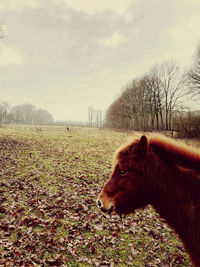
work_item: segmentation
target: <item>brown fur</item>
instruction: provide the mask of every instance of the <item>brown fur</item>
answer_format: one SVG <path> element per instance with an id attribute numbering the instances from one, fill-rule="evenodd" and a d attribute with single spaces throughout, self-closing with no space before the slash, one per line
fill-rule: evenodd
<path id="1" fill-rule="evenodd" d="M 156 210 L 178 234 L 190 256 L 194 265 L 200 267 L 200 152 L 185 145 L 179 144 L 171 139 L 163 137 L 159 135 L 150 135 L 149 137 L 143 136 L 130 141 L 119 148 L 114 155 L 113 166 L 113 171 L 109 180 L 105 185 L 100 194 L 98 199 L 102 204 L 102 210 L 107 211 L 112 210 L 112 213 L 125 214 L 134 212 L 137 208 L 143 208 L 150 203 Z"/>

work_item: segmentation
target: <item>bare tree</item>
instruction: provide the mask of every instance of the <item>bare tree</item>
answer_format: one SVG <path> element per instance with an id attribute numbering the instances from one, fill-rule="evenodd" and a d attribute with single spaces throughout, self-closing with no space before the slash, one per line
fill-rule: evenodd
<path id="1" fill-rule="evenodd" d="M 100 110 L 96 110 L 96 123 L 97 127 L 101 127 L 102 121 L 102 111 Z"/>
<path id="2" fill-rule="evenodd" d="M 189 86 L 189 92 L 192 96 L 197 97 L 198 100 L 200 97 L 200 43 L 199 43 L 195 53 L 193 61 L 193 65 L 190 69 L 186 75 L 187 76 L 187 80 L 186 80 Z"/>
<path id="3" fill-rule="evenodd" d="M 152 119 L 153 120 L 152 125 L 153 126 L 152 129 L 154 129 L 154 123 L 153 116 L 155 116 L 154 118 L 156 121 L 156 128 L 157 130 L 161 129 L 163 130 L 164 129 L 163 114 L 163 97 L 164 97 L 161 84 L 161 80 L 159 74 L 159 69 L 158 65 L 155 65 L 150 69 L 149 74 L 149 80 L 151 93 Z"/>
<path id="4" fill-rule="evenodd" d="M 20 105 L 14 106 L 11 110 L 12 117 L 13 122 L 25 124 L 34 124 L 38 125 L 45 124 L 51 124 L 55 121 L 54 120 L 52 116 L 48 111 L 41 109 L 36 109 L 33 105 L 29 104 L 22 104 L 24 105 Z"/>
<path id="5" fill-rule="evenodd" d="M 172 127 L 172 115 L 174 111 L 178 106 L 185 93 L 185 92 L 181 86 L 182 84 L 183 78 L 176 63 L 174 62 L 165 62 L 163 63 L 154 65 L 147 74 L 144 75 L 137 79 L 132 80 L 125 88 L 119 98 L 115 100 L 106 113 L 106 120 L 108 124 L 113 125 L 113 127 L 118 127 L 127 129 L 131 128 L 136 130 L 163 129 L 170 130 Z"/>
<path id="6" fill-rule="evenodd" d="M 6 123 L 8 122 L 8 118 L 9 114 L 11 108 L 8 103 L 4 102 L 0 104 L 0 123 Z"/>
<path id="7" fill-rule="evenodd" d="M 24 123 L 29 124 L 34 124 L 33 120 L 33 116 L 32 115 L 35 109 L 35 107 L 30 104 L 24 104 L 22 105 L 18 105 L 13 107 L 12 109 L 12 113 L 16 122 Z"/>
<path id="8" fill-rule="evenodd" d="M 92 127 L 93 126 L 93 122 L 95 118 L 95 109 L 91 106 L 89 107 L 88 108 L 88 114 L 89 126 Z"/>
<path id="9" fill-rule="evenodd" d="M 183 82 L 183 77 L 180 73 L 179 68 L 175 62 L 171 61 L 172 62 L 165 62 L 161 64 L 155 65 L 155 69 L 157 73 L 158 77 L 158 81 L 160 98 L 161 103 L 160 104 L 162 109 L 164 109 L 165 117 L 165 129 L 170 131 L 171 127 L 172 117 L 172 113 L 175 108 L 178 104 L 178 103 L 184 95 L 185 93 L 182 87 L 181 86 Z"/>
<path id="10" fill-rule="evenodd" d="M 36 109 L 38 110 L 34 110 L 32 114 L 32 119 L 33 117 L 34 124 L 39 125 L 52 124 L 54 121 L 52 115 L 46 110 L 40 109 Z"/>
<path id="11" fill-rule="evenodd" d="M 106 113 L 106 118 L 105 122 L 106 126 L 114 128 L 125 128 L 124 111 L 124 107 L 121 95 L 119 98 L 118 98 L 111 104 Z"/>

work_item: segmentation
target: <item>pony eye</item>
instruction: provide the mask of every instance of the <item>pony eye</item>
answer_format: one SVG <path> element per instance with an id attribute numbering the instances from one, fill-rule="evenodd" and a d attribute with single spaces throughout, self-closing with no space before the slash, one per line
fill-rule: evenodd
<path id="1" fill-rule="evenodd" d="M 118 172 L 121 174 L 120 175 L 124 176 L 127 175 L 127 170 L 122 170 Z"/>

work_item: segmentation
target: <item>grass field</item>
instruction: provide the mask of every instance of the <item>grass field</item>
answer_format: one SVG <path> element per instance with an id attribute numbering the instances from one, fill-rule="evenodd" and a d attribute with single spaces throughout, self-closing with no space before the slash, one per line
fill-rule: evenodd
<path id="1" fill-rule="evenodd" d="M 105 130 L 82 128 L 72 128 L 67 133 L 63 127 L 12 127 L 6 126 L 0 129 L 0 266 L 142 266 L 192 266 L 182 246 L 177 237 L 158 216 L 151 207 L 137 211 L 135 215 L 127 216 L 122 222 L 117 215 L 111 217 L 100 212 L 96 206 L 96 198 L 103 184 L 108 178 L 111 172 L 111 161 L 113 153 L 117 147 L 125 141 L 133 133 L 127 133 Z M 188 142 L 200 148 L 200 141 Z"/>

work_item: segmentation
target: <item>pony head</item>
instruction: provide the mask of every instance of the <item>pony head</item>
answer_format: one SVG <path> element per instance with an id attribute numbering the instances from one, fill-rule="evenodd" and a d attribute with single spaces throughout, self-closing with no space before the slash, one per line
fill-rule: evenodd
<path id="1" fill-rule="evenodd" d="M 110 178 L 101 191 L 97 200 L 97 203 L 101 210 L 110 214 L 127 214 L 135 211 L 135 209 L 144 207 L 148 204 L 148 191 L 146 187 L 145 179 L 146 167 L 146 163 L 148 159 L 148 140 L 146 136 L 142 136 L 142 137 L 133 141 L 126 143 L 119 148 L 115 153 L 113 163 L 113 170 Z"/>

